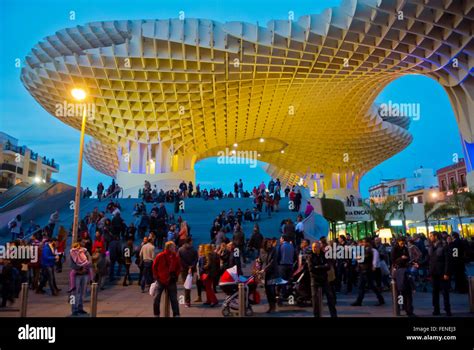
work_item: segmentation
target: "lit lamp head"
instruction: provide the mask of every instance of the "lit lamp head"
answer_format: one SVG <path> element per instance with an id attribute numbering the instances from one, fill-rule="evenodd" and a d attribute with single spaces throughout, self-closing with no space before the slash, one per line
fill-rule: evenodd
<path id="1" fill-rule="evenodd" d="M 392 238 L 392 232 L 390 228 L 383 228 L 378 231 L 378 237 L 381 238 L 384 243 L 388 241 Z"/>
<path id="2" fill-rule="evenodd" d="M 71 90 L 71 94 L 73 98 L 77 101 L 82 101 L 86 99 L 87 95 L 85 90 L 80 88 L 74 88 Z"/>

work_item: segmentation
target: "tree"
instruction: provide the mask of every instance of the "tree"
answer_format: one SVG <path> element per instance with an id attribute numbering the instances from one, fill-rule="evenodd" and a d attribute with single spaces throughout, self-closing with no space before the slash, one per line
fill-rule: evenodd
<path id="1" fill-rule="evenodd" d="M 424 220 L 426 231 L 427 237 L 429 233 L 429 220 L 433 215 L 434 209 L 435 211 L 436 203 L 434 202 L 425 202 L 424 205 Z"/>
<path id="2" fill-rule="evenodd" d="M 369 203 L 370 204 L 364 203 L 364 206 L 368 212 L 377 225 L 378 228 L 380 229 L 385 227 L 385 222 L 387 215 L 393 212 L 397 207 L 397 202 L 392 199 L 394 198 L 388 197 L 386 200 L 380 203 L 376 203 L 372 198 Z"/>
<path id="3" fill-rule="evenodd" d="M 412 210 L 413 206 L 411 202 L 408 200 L 399 200 L 394 204 L 395 208 L 395 212 L 394 210 L 391 216 L 392 220 L 394 218 L 397 213 L 401 216 L 403 224 L 403 232 L 406 236 L 406 210 Z"/>
<path id="4" fill-rule="evenodd" d="M 462 218 L 464 213 L 469 215 L 474 213 L 474 194 L 470 192 L 466 192 L 460 193 L 458 185 L 456 183 L 452 183 L 450 187 L 452 194 L 448 199 L 445 205 L 443 205 L 443 210 L 445 211 L 445 215 L 455 215 L 457 218 L 461 227 L 461 235 L 464 236 L 464 229 L 462 223 Z"/>
<path id="5" fill-rule="evenodd" d="M 452 207 L 448 204 L 444 203 L 446 204 L 442 204 L 437 207 L 432 211 L 431 216 L 435 218 L 436 219 L 438 223 L 438 227 L 439 227 L 441 223 L 439 222 L 443 219 L 447 217 L 453 213 L 453 211 Z"/>

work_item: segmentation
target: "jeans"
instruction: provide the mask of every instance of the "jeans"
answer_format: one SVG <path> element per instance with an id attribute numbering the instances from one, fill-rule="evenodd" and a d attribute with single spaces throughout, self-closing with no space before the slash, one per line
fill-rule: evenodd
<path id="1" fill-rule="evenodd" d="M 50 288 L 53 293 L 58 289 L 56 284 L 55 277 L 55 267 L 53 266 L 51 267 L 42 267 L 41 271 L 42 277 L 42 279 L 39 286 L 39 289 L 43 289 L 47 282 Z"/>
<path id="2" fill-rule="evenodd" d="M 268 284 L 268 280 L 265 276 L 265 292 L 267 299 L 269 305 L 271 306 L 276 304 L 276 290 L 275 285 L 271 284 Z"/>
<path id="3" fill-rule="evenodd" d="M 109 277 L 110 281 L 113 281 L 115 277 L 115 264 L 118 263 L 118 276 L 120 276 L 122 268 L 122 264 L 117 260 L 111 260 L 110 262 L 110 266 Z"/>
<path id="4" fill-rule="evenodd" d="M 157 294 L 155 297 L 153 307 L 155 316 L 160 316 L 160 311 L 161 295 L 165 289 L 168 293 L 169 299 L 174 317 L 179 316 L 179 306 L 177 296 L 177 288 L 176 281 L 170 281 L 168 285 L 165 285 L 158 282 Z"/>
<path id="5" fill-rule="evenodd" d="M 271 217 L 271 209 L 272 209 L 270 205 L 266 205 L 265 210 L 265 211 L 268 215 L 268 217 Z"/>
<path id="6" fill-rule="evenodd" d="M 444 280 L 442 275 L 432 275 L 432 301 L 435 312 L 439 312 L 440 308 L 440 292 L 443 294 L 444 308 L 446 312 L 451 312 L 449 291 L 450 287 L 450 280 Z"/>
<path id="7" fill-rule="evenodd" d="M 147 284 L 149 285 L 151 284 L 153 279 L 152 272 L 152 266 L 153 262 L 151 261 L 144 261 L 143 266 L 143 272 L 141 280 L 141 287 L 142 291 L 144 291 Z"/>
<path id="8" fill-rule="evenodd" d="M 402 296 L 403 305 L 402 306 L 403 309 L 406 313 L 409 316 L 413 315 L 414 310 L 413 305 L 413 294 L 412 290 L 410 290 L 406 291 L 397 293 Z"/>
<path id="9" fill-rule="evenodd" d="M 132 282 L 131 276 L 130 274 L 130 270 L 131 264 L 125 264 L 125 274 L 123 284 L 125 285 L 127 282 L 127 278 L 130 285 Z"/>
<path id="10" fill-rule="evenodd" d="M 278 268 L 278 272 L 280 277 L 284 280 L 289 281 L 291 278 L 293 270 L 293 266 L 291 265 L 279 265 Z M 287 284 L 286 284 L 279 287 L 279 294 L 282 299 L 286 298 L 288 293 L 288 289 Z"/>
<path id="11" fill-rule="evenodd" d="M 311 287 L 312 303 L 314 317 L 319 317 L 320 312 L 323 313 L 320 309 L 322 302 L 320 299 L 319 290 L 322 289 L 322 295 L 325 294 L 327 299 L 327 302 L 331 317 L 337 317 L 337 313 L 335 305 L 336 305 L 336 299 L 332 289 L 326 280 L 322 285 L 318 284 L 312 279 L 311 283 Z"/>
<path id="12" fill-rule="evenodd" d="M 73 314 L 83 310 L 83 299 L 86 292 L 87 285 L 88 281 L 88 274 L 84 274 L 80 275 L 76 274 L 75 278 L 75 282 L 76 288 L 74 294 L 74 299 L 71 303 L 72 307 L 72 312 Z"/>
<path id="13" fill-rule="evenodd" d="M 370 289 L 375 293 L 379 303 L 384 303 L 384 299 L 378 288 L 375 286 L 373 276 L 371 272 L 365 271 L 361 271 L 360 276 L 359 288 L 359 292 L 358 297 L 356 302 L 361 304 L 363 300 L 365 295 L 365 289 L 367 285 L 369 289 Z"/>

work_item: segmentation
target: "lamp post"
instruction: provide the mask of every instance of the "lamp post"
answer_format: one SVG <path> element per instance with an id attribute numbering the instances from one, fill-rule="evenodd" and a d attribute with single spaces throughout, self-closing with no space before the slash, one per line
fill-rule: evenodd
<path id="1" fill-rule="evenodd" d="M 82 171 L 83 155 L 84 143 L 85 129 L 87 118 L 87 107 L 85 103 L 83 109 L 83 110 L 80 140 L 79 155 L 78 164 L 77 181 L 75 194 L 74 209 L 73 229 L 72 234 L 72 243 L 77 242 L 77 235 L 79 218 L 80 210 L 81 188 Z M 80 102 L 86 99 L 87 93 L 82 89 L 76 88 L 71 91 L 71 94 L 76 101 Z"/>

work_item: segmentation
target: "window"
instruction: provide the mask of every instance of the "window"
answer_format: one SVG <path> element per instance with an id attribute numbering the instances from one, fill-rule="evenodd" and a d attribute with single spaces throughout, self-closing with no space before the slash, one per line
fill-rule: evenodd
<path id="1" fill-rule="evenodd" d="M 446 191 L 446 182 L 445 180 L 441 180 L 441 191 Z"/>
<path id="2" fill-rule="evenodd" d="M 423 203 L 423 196 L 419 195 L 421 196 L 418 196 L 418 203 Z"/>
<path id="3" fill-rule="evenodd" d="M 388 193 L 389 191 L 389 195 L 396 195 L 400 193 L 401 193 L 401 186 L 399 185 L 394 186 L 390 187 Z"/>
<path id="4" fill-rule="evenodd" d="M 465 176 L 464 174 L 460 174 L 460 185 L 461 187 L 465 187 L 466 185 Z"/>
<path id="5" fill-rule="evenodd" d="M 454 177 L 450 177 L 450 184 L 451 186 L 455 184 L 455 178 Z"/>

